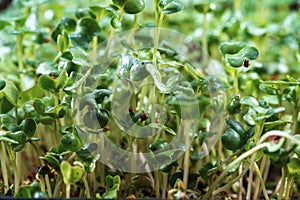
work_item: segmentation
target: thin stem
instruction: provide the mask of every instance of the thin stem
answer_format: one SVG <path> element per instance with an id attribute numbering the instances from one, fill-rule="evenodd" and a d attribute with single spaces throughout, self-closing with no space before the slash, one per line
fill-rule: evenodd
<path id="1" fill-rule="evenodd" d="M 70 162 L 71 161 L 77 156 L 76 152 L 72 153 L 72 155 L 66 160 Z"/>
<path id="2" fill-rule="evenodd" d="M 222 160 L 222 164 L 221 162 L 222 165 L 228 163 L 226 162 L 230 162 L 233 158 L 241 153 L 244 149 L 243 147 L 242 149 L 240 149 L 236 151 L 227 157 L 226 158 L 223 162 Z"/>
<path id="3" fill-rule="evenodd" d="M 159 199 L 160 197 L 160 184 L 159 179 L 160 175 L 159 174 L 159 170 L 156 170 L 155 173 L 155 184 L 156 198 Z"/>
<path id="4" fill-rule="evenodd" d="M 254 192 L 252 197 L 253 199 L 257 199 L 257 198 L 259 194 L 261 189 L 259 184 L 260 180 L 261 179 L 257 176 L 254 182 L 254 184 L 256 187 L 254 188 Z M 264 175 L 266 165 L 267 163 L 267 156 L 264 155 L 262 159 L 262 161 L 260 165 L 260 169 Z"/>
<path id="5" fill-rule="evenodd" d="M 233 85 L 235 94 L 238 94 L 239 92 L 239 88 L 238 79 L 239 73 L 238 69 L 233 69 L 234 71 L 234 81 Z"/>
<path id="6" fill-rule="evenodd" d="M 184 127 L 183 128 L 184 134 L 186 145 L 185 144 L 186 151 L 184 157 L 184 161 L 183 166 L 184 164 L 183 179 L 184 184 L 187 188 L 188 184 L 189 167 L 190 155 L 190 135 L 189 137 L 190 131 L 189 133 L 190 123 L 191 125 L 190 121 L 187 120 L 182 122 Z"/>
<path id="7" fill-rule="evenodd" d="M 14 172 L 14 178 L 15 194 L 17 194 L 17 191 L 18 193 L 20 183 L 20 179 L 17 166 L 16 163 L 16 157 L 14 154 L 11 159 L 12 163 L 11 161 L 12 168 Z"/>
<path id="8" fill-rule="evenodd" d="M 47 193 L 50 198 L 52 197 L 52 190 L 49 178 L 49 175 L 46 174 L 45 177 L 45 181 L 47 188 Z"/>
<path id="9" fill-rule="evenodd" d="M 294 123 L 292 129 L 292 135 L 298 134 L 297 133 L 297 125 L 298 125 L 297 123 L 298 117 L 300 110 L 300 96 L 299 98 L 300 92 L 300 86 L 298 86 L 300 85 L 296 86 L 295 91 L 296 89 L 296 93 L 298 100 L 298 101 L 295 107 L 293 114 L 292 122 Z"/>
<path id="10" fill-rule="evenodd" d="M 87 174 L 85 174 L 82 179 L 85 187 L 86 194 L 86 198 L 91 198 L 90 189 L 86 178 Z"/>
<path id="11" fill-rule="evenodd" d="M 148 87 L 146 86 L 147 87 L 143 87 L 142 90 L 140 94 L 140 98 L 138 107 L 137 111 L 141 112 L 143 108 L 144 99 L 147 93 Z"/>
<path id="12" fill-rule="evenodd" d="M 18 108 L 19 107 L 15 106 L 15 115 L 16 121 L 18 124 Z"/>
<path id="13" fill-rule="evenodd" d="M 132 29 L 132 31 L 129 36 L 128 40 L 129 44 L 132 44 L 133 46 L 133 41 L 134 35 L 136 31 L 134 30 L 137 29 L 139 27 L 138 22 L 138 14 L 135 14 L 134 17 Z"/>
<path id="14" fill-rule="evenodd" d="M 55 139 L 56 144 L 58 144 L 59 140 L 59 133 L 60 135 L 59 130 L 59 119 L 57 119 L 59 118 L 55 119 L 54 125 L 54 129 Z M 54 105 L 56 108 L 59 104 L 59 93 L 56 92 L 54 95 Z"/>
<path id="15" fill-rule="evenodd" d="M 23 84 L 23 71 L 24 67 L 23 60 L 23 34 L 18 34 L 17 37 L 17 53 L 18 63 L 20 74 L 20 84 L 21 90 L 22 90 L 24 82 Z"/>
<path id="16" fill-rule="evenodd" d="M 221 160 L 225 159 L 224 152 L 223 154 L 222 147 L 223 147 L 221 139 L 219 139 L 218 142 L 218 156 L 220 160 Z"/>
<path id="17" fill-rule="evenodd" d="M 262 190 L 263 190 L 264 197 L 266 200 L 270 200 L 269 199 L 266 189 L 264 182 L 264 181 L 261 174 L 258 166 L 257 163 L 254 163 L 254 169 L 257 175 L 258 176 L 261 183 Z"/>
<path id="18" fill-rule="evenodd" d="M 210 159 L 208 147 L 205 141 L 204 143 L 203 141 L 202 145 L 203 151 L 205 155 L 205 158 L 206 162 L 210 162 Z"/>
<path id="19" fill-rule="evenodd" d="M 109 54 L 111 43 L 114 35 L 116 31 L 115 27 L 114 29 L 113 27 L 110 33 L 108 41 L 105 52 L 104 57 L 106 60 L 107 58 L 107 57 Z M 118 20 L 121 21 L 122 19 L 123 14 L 124 12 L 124 8 L 122 7 L 120 7 L 119 10 L 120 11 L 118 16 Z"/>
<path id="20" fill-rule="evenodd" d="M 221 174 L 215 181 L 209 189 L 207 193 L 203 196 L 203 199 L 208 199 L 212 193 L 214 189 L 218 184 L 221 180 L 222 181 L 227 174 L 233 167 L 241 162 L 246 158 L 250 156 L 256 152 L 268 146 L 270 144 L 266 143 L 264 143 L 256 146 L 248 151 L 247 151 L 241 155 L 232 162 L 225 168 Z"/>
<path id="21" fill-rule="evenodd" d="M 260 144 L 264 141 L 271 136 L 277 136 L 284 137 L 292 141 L 296 144 L 300 146 L 300 141 L 295 138 L 292 136 L 282 131 L 277 130 L 273 130 L 271 131 L 270 131 L 266 133 L 262 136 L 258 142 L 258 144 Z"/>
<path id="22" fill-rule="evenodd" d="M 62 52 L 60 51 L 59 51 L 54 59 L 53 63 L 54 61 L 54 63 L 58 62 L 59 58 L 62 56 Z"/>
<path id="23" fill-rule="evenodd" d="M 225 185 L 219 188 L 213 192 L 213 196 L 214 196 L 220 193 L 220 192 L 228 190 L 231 186 L 245 175 L 248 170 L 250 166 L 249 165 L 245 167 L 239 175 L 230 181 Z M 240 186 L 241 188 L 243 187 L 241 186 Z"/>
<path id="24" fill-rule="evenodd" d="M 67 184 L 66 185 L 66 198 L 69 199 L 70 198 L 71 188 L 71 184 L 69 183 Z"/>
<path id="25" fill-rule="evenodd" d="M 294 181 L 293 176 L 288 176 L 287 179 L 285 191 L 283 198 L 285 199 L 289 199 L 290 197 L 290 193 L 292 189 L 293 181 L 293 179 Z"/>
<path id="26" fill-rule="evenodd" d="M 286 187 L 285 189 L 286 185 L 287 171 L 287 170 L 284 166 L 282 169 L 281 187 L 280 188 L 278 199 L 279 200 L 283 199 L 283 197 Z"/>
<path id="27" fill-rule="evenodd" d="M 239 168 L 239 176 L 241 176 L 241 178 L 239 180 L 239 184 L 238 199 L 241 200 L 242 200 L 243 190 L 244 189 L 243 186 L 243 175 L 241 175 L 246 169 L 246 172 L 249 170 L 244 168 L 243 170 L 243 163 L 242 163 Z"/>
<path id="28" fill-rule="evenodd" d="M 165 199 L 166 197 L 167 188 L 168 182 L 168 173 L 163 173 L 163 177 L 161 178 L 163 178 L 162 189 L 162 197 L 160 198 Z"/>
<path id="29" fill-rule="evenodd" d="M 153 54 L 153 59 L 152 64 L 153 62 L 154 67 L 158 67 L 156 66 L 157 62 L 157 50 L 159 41 L 160 27 L 162 23 L 164 17 L 164 13 L 159 11 L 161 10 L 159 8 L 158 1 L 156 0 L 154 0 L 155 11 L 156 25 L 154 45 Z"/>
<path id="30" fill-rule="evenodd" d="M 97 58 L 97 51 L 96 51 L 98 43 L 98 37 L 96 36 L 94 36 L 92 41 L 92 45 L 93 49 L 92 52 L 92 56 L 93 60 L 92 58 L 93 62 L 95 62 L 96 64 Z"/>
<path id="31" fill-rule="evenodd" d="M 43 177 L 44 176 L 40 176 L 39 178 L 38 176 L 41 190 L 41 192 L 45 192 L 46 190 L 45 181 Z"/>
<path id="32" fill-rule="evenodd" d="M 62 184 L 62 180 L 61 175 L 58 175 L 57 179 L 59 180 L 56 182 L 53 194 L 53 197 L 59 197 L 59 193 L 61 189 Z"/>
<path id="33" fill-rule="evenodd" d="M 255 163 L 256 165 L 255 161 L 256 157 L 256 152 L 252 157 L 250 166 L 250 170 L 249 174 L 247 190 L 246 199 L 251 199 L 251 194 L 253 179 L 253 168 Z M 257 125 L 256 124 L 254 139 L 255 144 L 259 139 L 262 133 L 263 128 L 264 120 L 260 121 L 259 121 Z"/>
<path id="34" fill-rule="evenodd" d="M 203 33 L 202 36 L 203 53 L 203 61 L 205 68 L 208 63 L 208 50 L 207 33 L 207 13 L 209 9 L 209 5 L 204 5 L 203 15 L 202 32 Z"/>
<path id="35" fill-rule="evenodd" d="M 21 152 L 15 152 L 15 159 L 17 171 L 15 172 L 18 174 L 19 180 L 21 183 L 22 177 L 21 171 L 22 167 Z"/>
<path id="36" fill-rule="evenodd" d="M 6 165 L 7 157 L 6 153 L 6 149 L 3 142 L 1 142 L 0 150 L 0 154 L 1 168 L 4 184 L 5 188 L 4 191 L 4 195 L 8 192 L 9 188 L 8 173 Z"/>
<path id="37" fill-rule="evenodd" d="M 293 113 L 292 122 L 294 123 L 292 129 L 292 135 L 298 134 L 297 133 L 297 124 L 298 126 L 297 122 L 300 109 L 299 108 L 299 107 L 296 107 L 296 108 Z"/>

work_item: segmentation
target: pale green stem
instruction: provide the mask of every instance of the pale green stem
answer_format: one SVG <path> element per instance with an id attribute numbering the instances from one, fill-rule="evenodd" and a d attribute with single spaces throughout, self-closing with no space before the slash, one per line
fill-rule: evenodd
<path id="1" fill-rule="evenodd" d="M 182 122 L 184 127 L 183 128 L 184 134 L 186 145 L 185 144 L 186 151 L 184 156 L 184 160 L 183 167 L 184 165 L 183 177 L 183 181 L 185 186 L 187 187 L 188 185 L 189 166 L 190 160 L 190 145 L 189 147 L 190 141 L 190 135 L 189 137 L 190 131 L 189 133 L 190 124 L 191 124 L 189 120 Z"/>
<path id="2" fill-rule="evenodd" d="M 59 192 L 61 191 L 62 181 L 61 177 L 59 174 L 57 178 L 59 180 L 56 182 L 53 194 L 53 197 L 59 197 Z"/>
<path id="3" fill-rule="evenodd" d="M 14 172 L 14 179 L 15 193 L 16 195 L 19 189 L 20 183 L 20 179 L 18 169 L 16 165 L 16 159 L 15 155 L 11 158 L 11 162 L 12 168 Z"/>
<path id="4" fill-rule="evenodd" d="M 296 89 L 296 93 L 298 100 L 298 101 L 295 107 L 293 108 L 295 108 L 293 114 L 292 122 L 294 123 L 292 129 L 292 135 L 298 134 L 297 133 L 297 125 L 298 125 L 297 123 L 298 117 L 300 110 L 300 86 L 298 86 L 300 85 L 296 86 L 295 91 Z"/>
<path id="5" fill-rule="evenodd" d="M 219 188 L 213 192 L 213 196 L 217 195 L 218 194 L 223 191 L 229 190 L 231 186 L 245 175 L 249 168 L 249 164 L 248 166 L 246 166 L 243 170 L 238 176 L 231 180 L 225 185 Z M 240 187 L 242 187 L 241 185 Z"/>
<path id="6" fill-rule="evenodd" d="M 242 177 L 239 179 L 239 184 L 238 195 L 238 199 L 241 200 L 242 200 L 243 194 L 243 188 L 244 190 L 243 185 L 243 178 L 242 178 L 243 176 L 242 174 Z M 239 177 L 243 172 L 243 164 L 242 162 L 239 168 Z M 246 173 L 248 170 L 247 168 Z M 245 172 L 245 169 L 244 170 Z"/>
<path id="7" fill-rule="evenodd" d="M 55 139 L 56 144 L 60 143 L 59 142 L 58 140 L 59 140 L 58 138 L 60 133 L 59 132 L 59 119 L 55 119 L 54 125 L 54 129 Z M 60 94 L 56 93 L 54 95 L 54 105 L 55 107 L 59 105 L 59 95 Z"/>
<path id="8" fill-rule="evenodd" d="M 205 155 L 206 162 L 210 162 L 209 150 L 207 145 L 206 142 L 203 142 L 202 147 L 203 151 Z"/>
<path id="9" fill-rule="evenodd" d="M 294 181 L 293 176 L 288 176 L 287 179 L 285 191 L 283 198 L 286 199 L 290 199 L 290 193 L 292 189 L 293 181 L 293 179 Z"/>
<path id="10" fill-rule="evenodd" d="M 52 196 L 52 190 L 49 177 L 48 175 L 45 175 L 45 181 L 46 183 L 48 196 L 51 198 Z M 32 146 L 37 154 L 38 158 L 39 157 L 42 155 L 39 148 L 37 147 L 36 143 L 32 142 L 34 141 L 29 141 L 29 142 Z M 43 160 L 39 159 L 40 165 L 43 166 L 45 165 Z"/>
<path id="11" fill-rule="evenodd" d="M 246 197 L 247 200 L 250 200 L 251 196 L 252 183 L 254 182 L 252 182 L 253 178 L 253 169 L 254 161 L 253 163 L 251 159 L 251 164 L 249 174 L 248 183 Z M 253 155 L 253 158 L 257 156 L 255 155 L 257 154 Z"/>
<path id="12" fill-rule="evenodd" d="M 239 88 L 238 79 L 239 73 L 238 69 L 233 69 L 234 71 L 234 81 L 233 85 L 235 94 L 238 94 L 239 92 Z"/>
<path id="13" fill-rule="evenodd" d="M 15 152 L 15 157 L 16 161 L 15 159 L 17 171 L 19 178 L 20 183 L 21 183 L 22 177 L 21 173 L 22 165 L 21 167 L 22 163 L 21 156 L 21 152 Z"/>
<path id="14" fill-rule="evenodd" d="M 21 90 L 22 92 L 23 84 L 24 84 L 23 77 L 24 79 L 23 74 L 24 65 L 23 62 L 23 34 L 18 34 L 17 37 L 17 51 L 18 63 L 20 74 L 20 84 Z"/>
<path id="15" fill-rule="evenodd" d="M 46 174 L 45 177 L 45 181 L 47 188 L 47 193 L 50 198 L 52 197 L 52 190 L 49 178 L 49 175 Z"/>
<path id="16" fill-rule="evenodd" d="M 203 63 L 205 67 L 207 67 L 208 61 L 208 50 L 207 33 L 207 14 L 209 7 L 209 5 L 204 5 L 203 10 L 204 8 L 203 15 L 202 32 L 203 33 L 202 36 L 203 54 Z"/>
<path id="17" fill-rule="evenodd" d="M 86 174 L 85 174 L 82 179 L 85 187 L 86 194 L 86 198 L 91 198 L 90 189 L 86 178 Z"/>
<path id="18" fill-rule="evenodd" d="M 207 193 L 203 196 L 203 199 L 208 199 L 212 193 L 214 189 L 224 178 L 227 174 L 233 167 L 241 162 L 246 158 L 250 156 L 256 152 L 268 146 L 270 144 L 266 143 L 264 143 L 256 146 L 248 151 L 247 151 L 238 157 L 226 167 L 218 178 L 217 178 L 209 189 Z"/>
<path id="19" fill-rule="evenodd" d="M 251 161 L 250 169 L 249 174 L 247 190 L 246 199 L 248 200 L 249 198 L 249 200 L 251 199 L 251 195 L 253 179 L 253 167 L 255 162 L 256 156 L 257 154 L 255 153 L 252 158 Z M 261 135 L 263 128 L 264 121 L 265 120 L 261 121 L 256 125 L 255 135 L 254 136 L 254 141 L 255 143 L 258 142 L 259 139 Z"/>
<path id="20" fill-rule="evenodd" d="M 164 17 L 164 13 L 162 12 L 160 12 L 159 5 L 158 6 L 159 1 L 158 0 L 154 0 L 155 14 L 156 24 L 156 28 L 154 44 L 153 55 L 153 59 L 152 64 L 153 62 L 154 67 L 157 67 L 156 62 L 157 64 L 156 56 L 157 58 L 157 50 L 159 41 L 160 27 L 162 23 Z"/>
<path id="21" fill-rule="evenodd" d="M 160 197 L 160 180 L 159 182 L 160 177 L 159 170 L 156 170 L 155 173 L 155 184 L 156 198 L 159 199 Z"/>
<path id="22" fill-rule="evenodd" d="M 260 183 L 260 178 L 257 176 L 254 182 L 255 188 L 254 187 L 254 192 L 252 197 L 253 199 L 257 199 L 257 198 L 259 194 L 261 189 L 260 188 L 259 181 Z M 267 167 L 269 166 L 266 166 L 267 162 L 267 159 L 268 157 L 264 155 L 261 162 L 260 167 L 260 169 L 264 175 L 265 169 Z"/>
<path id="23" fill-rule="evenodd" d="M 6 164 L 7 160 L 6 148 L 5 147 L 3 142 L 1 142 L 0 157 L 1 164 L 1 168 L 4 184 L 5 188 L 4 190 L 4 194 L 6 194 L 8 192 L 9 188 L 8 173 Z"/>
<path id="24" fill-rule="evenodd" d="M 277 130 L 273 130 L 271 131 L 270 131 L 266 133 L 262 136 L 258 142 L 258 144 L 260 144 L 271 136 L 277 136 L 284 137 L 292 141 L 296 144 L 300 146 L 300 141 L 293 137 L 293 136 L 286 133 L 282 131 Z"/>
<path id="25" fill-rule="evenodd" d="M 92 52 L 92 58 L 94 59 L 92 59 L 95 64 L 97 60 L 97 52 L 99 52 L 95 49 L 97 49 L 98 41 L 98 37 L 96 36 L 94 36 L 92 41 L 92 45 L 93 49 Z"/>
<path id="26" fill-rule="evenodd" d="M 18 122 L 18 117 L 19 119 L 18 112 L 18 106 L 15 106 L 15 116 L 17 124 Z"/>
<path id="27" fill-rule="evenodd" d="M 54 61 L 52 62 L 56 63 L 61 56 L 62 55 L 61 51 L 59 51 L 54 59 Z"/>
<path id="28" fill-rule="evenodd" d="M 161 178 L 163 178 L 162 189 L 162 197 L 160 198 L 165 199 L 166 197 L 166 195 L 168 183 L 168 173 L 163 173 L 163 177 Z"/>
<path id="29" fill-rule="evenodd" d="M 45 181 L 42 175 L 40 178 L 39 176 L 39 180 L 41 191 L 41 192 L 45 192 L 46 190 Z"/>
<path id="30" fill-rule="evenodd" d="M 286 185 L 287 174 L 287 170 L 284 166 L 282 169 L 281 181 L 282 180 L 280 183 L 281 187 L 280 188 L 278 199 L 279 200 L 283 199 L 283 197 L 286 187 L 285 189 Z"/>
<path id="31" fill-rule="evenodd" d="M 71 161 L 77 156 L 76 152 L 72 153 L 72 155 L 66 160 L 70 162 Z"/>
<path id="32" fill-rule="evenodd" d="M 71 185 L 72 184 L 68 183 L 66 185 L 66 198 L 69 199 L 70 197 L 71 189 Z"/>
<path id="33" fill-rule="evenodd" d="M 254 169 L 261 183 L 261 187 L 263 191 L 264 197 L 266 200 L 270 200 L 269 199 L 266 189 L 263 178 L 262 177 L 261 173 L 257 164 L 258 163 L 254 163 Z"/>
<path id="34" fill-rule="evenodd" d="M 112 29 L 109 36 L 108 41 L 105 52 L 104 57 L 104 59 L 107 59 L 107 57 L 109 54 L 111 43 L 114 35 L 116 31 L 116 30 L 117 29 L 113 28 Z M 119 9 L 120 12 L 119 13 L 118 19 L 121 21 L 124 11 L 124 9 L 125 8 L 121 7 Z"/>

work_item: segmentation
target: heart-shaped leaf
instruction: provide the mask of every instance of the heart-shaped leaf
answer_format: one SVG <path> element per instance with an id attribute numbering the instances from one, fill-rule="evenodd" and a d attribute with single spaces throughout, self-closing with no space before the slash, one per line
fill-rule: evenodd
<path id="1" fill-rule="evenodd" d="M 107 176 L 106 177 L 106 191 L 103 195 L 102 197 L 105 199 L 113 199 L 117 198 L 117 193 L 119 189 L 121 181 L 119 176 L 118 175 L 113 177 L 109 175 Z"/>
<path id="2" fill-rule="evenodd" d="M 98 36 L 100 33 L 100 27 L 96 21 L 95 20 L 95 19 L 88 17 L 84 17 L 79 20 L 77 24 L 77 28 L 75 33 L 70 34 L 70 37 L 73 45 L 76 46 L 83 47 L 81 48 L 88 49 L 89 47 L 89 43 L 90 43 L 94 36 Z"/>
<path id="3" fill-rule="evenodd" d="M 245 65 L 245 67 L 248 67 L 248 63 L 247 66 L 243 63 L 247 60 L 255 60 L 259 55 L 259 54 L 258 50 L 254 47 L 250 46 L 251 47 L 245 47 L 241 49 L 238 53 L 234 54 L 226 54 L 225 57 L 226 61 L 230 66 L 235 67 L 240 67 L 243 65 Z"/>
<path id="4" fill-rule="evenodd" d="M 83 175 L 84 171 L 82 167 L 78 166 L 71 166 L 68 161 L 63 161 L 60 165 L 60 169 L 63 176 L 63 180 L 65 184 L 74 184 L 79 181 L 80 181 Z"/>
<path id="5" fill-rule="evenodd" d="M 43 75 L 39 78 L 39 82 L 38 83 L 41 88 L 47 91 L 54 92 L 52 93 L 57 92 L 63 88 L 67 82 L 68 76 L 67 72 L 65 70 L 60 73 L 60 75 L 55 79 L 54 79 L 47 75 Z"/>

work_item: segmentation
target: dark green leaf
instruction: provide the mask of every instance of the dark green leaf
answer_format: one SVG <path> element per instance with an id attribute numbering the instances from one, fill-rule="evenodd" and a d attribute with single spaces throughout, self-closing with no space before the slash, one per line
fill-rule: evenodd
<path id="1" fill-rule="evenodd" d="M 145 4 L 144 0 L 126 0 L 125 3 L 124 7 L 124 11 L 129 14 L 136 14 L 140 12 L 145 9 Z"/>
<path id="2" fill-rule="evenodd" d="M 25 133 L 28 138 L 34 137 L 33 136 L 36 130 L 36 122 L 32 119 L 26 119 L 24 120 L 23 120 L 20 126 L 20 127 Z"/>
<path id="3" fill-rule="evenodd" d="M 161 0 L 159 4 L 160 7 L 165 14 L 170 14 L 175 13 L 180 11 L 184 8 L 182 4 L 179 1 L 175 0 Z"/>

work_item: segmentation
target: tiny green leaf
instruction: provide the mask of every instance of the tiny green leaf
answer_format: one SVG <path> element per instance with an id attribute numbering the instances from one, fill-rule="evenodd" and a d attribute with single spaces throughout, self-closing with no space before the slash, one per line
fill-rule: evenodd
<path id="1" fill-rule="evenodd" d="M 176 0 L 161 0 L 159 5 L 162 10 L 165 14 L 172 14 L 180 11 L 184 8 L 182 4 Z"/>
<path id="2" fill-rule="evenodd" d="M 246 43 L 244 42 L 223 42 L 221 43 L 219 48 L 221 53 L 225 55 L 226 54 L 235 54 L 239 52 L 242 48 L 246 47 Z"/>
<path id="3" fill-rule="evenodd" d="M 6 86 L 6 81 L 1 79 L 0 80 L 0 91 L 4 89 Z"/>
<path id="4" fill-rule="evenodd" d="M 68 39 L 66 35 L 67 34 L 59 34 L 57 38 L 57 42 L 60 52 L 62 52 L 62 53 L 66 51 L 68 43 Z"/>
<path id="5" fill-rule="evenodd" d="M 18 98 L 18 90 L 14 83 L 10 81 L 6 81 L 6 85 L 3 90 L 4 94 L 6 98 L 12 105 L 17 106 Z"/>
<path id="6" fill-rule="evenodd" d="M 24 120 L 23 120 L 20 126 L 21 128 L 25 133 L 28 138 L 34 137 L 33 136 L 36 130 L 36 122 L 32 119 L 26 119 Z"/>
<path id="7" fill-rule="evenodd" d="M 39 79 L 38 83 L 41 88 L 47 91 L 54 92 L 55 92 L 55 83 L 54 78 L 53 80 L 50 76 L 46 75 L 42 75 Z"/>
<path id="8" fill-rule="evenodd" d="M 126 0 L 125 3 L 124 7 L 124 11 L 129 14 L 136 14 L 140 12 L 145 9 L 145 4 L 144 0 Z"/>
<path id="9" fill-rule="evenodd" d="M 62 161 L 62 163 L 60 165 L 60 169 L 63 176 L 63 180 L 65 184 L 69 184 L 71 183 L 70 179 L 71 179 L 72 168 L 70 164 L 68 164 L 70 163 L 66 161 Z"/>
<path id="10" fill-rule="evenodd" d="M 113 16 L 110 22 L 111 26 L 116 29 L 120 28 L 122 24 L 120 20 L 119 20 L 117 16 Z"/>

